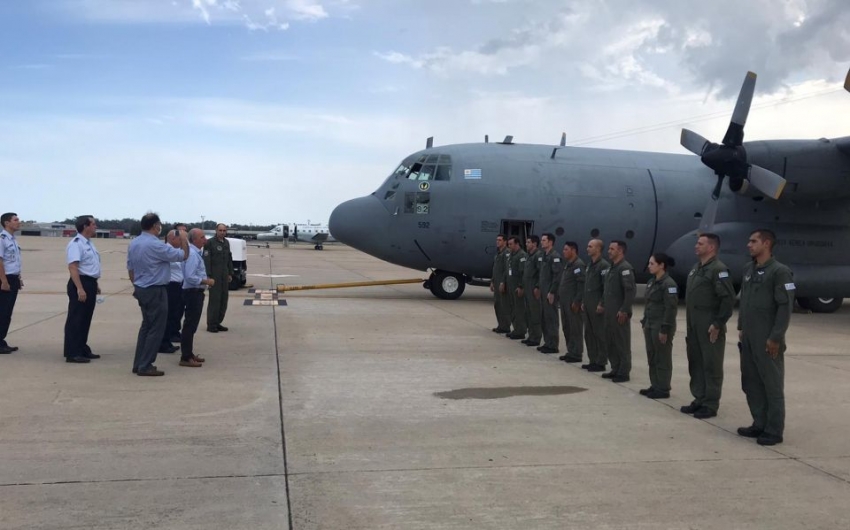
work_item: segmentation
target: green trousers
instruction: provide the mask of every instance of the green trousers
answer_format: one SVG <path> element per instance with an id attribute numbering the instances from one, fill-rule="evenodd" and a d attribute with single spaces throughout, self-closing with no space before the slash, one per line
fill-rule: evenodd
<path id="1" fill-rule="evenodd" d="M 571 304 L 564 302 L 561 305 L 561 323 L 567 351 L 566 355 L 569 359 L 576 360 L 582 360 L 584 345 L 582 336 L 584 327 L 581 312 L 576 313 L 572 311 Z"/>
<path id="2" fill-rule="evenodd" d="M 209 290 L 209 297 L 207 309 L 207 324 L 208 328 L 214 328 L 220 325 L 224 320 L 227 309 L 229 293 L 229 286 L 227 280 L 227 274 L 222 277 L 214 277 L 215 283 Z"/>
<path id="3" fill-rule="evenodd" d="M 545 294 L 541 293 L 541 300 L 542 310 L 541 314 L 542 318 L 543 346 L 558 350 L 559 346 L 559 326 L 558 301 L 556 296 L 554 304 L 550 304 Z"/>
<path id="4" fill-rule="evenodd" d="M 611 366 L 611 373 L 618 376 L 629 376 L 632 367 L 631 348 L 630 320 L 627 320 L 625 324 L 619 324 L 617 320 L 617 311 L 607 311 L 604 313 L 605 335 L 605 344 Z"/>
<path id="5" fill-rule="evenodd" d="M 605 344 L 604 315 L 596 313 L 596 305 L 589 307 L 585 306 L 584 317 L 584 335 L 588 353 L 589 362 L 604 367 L 608 361 L 608 356 Z"/>
<path id="6" fill-rule="evenodd" d="M 532 342 L 540 342 L 542 337 L 542 321 L 541 323 L 542 313 L 541 300 L 534 297 L 533 289 L 525 288 L 524 293 L 528 333 L 528 340 Z"/>
<path id="7" fill-rule="evenodd" d="M 511 303 L 511 324 L 513 329 L 513 333 L 517 335 L 526 335 L 527 331 L 527 314 L 524 297 L 517 296 L 516 291 L 517 286 L 513 286 L 508 293 Z"/>
<path id="8" fill-rule="evenodd" d="M 754 336 L 745 333 L 741 345 L 740 357 L 742 388 L 746 396 L 753 420 L 753 425 L 769 434 L 782 436 L 784 431 L 785 413 L 784 384 L 784 353 L 786 348 L 785 344 L 780 344 L 780 351 L 776 359 L 771 359 L 765 350 L 768 336 Z"/>
<path id="9" fill-rule="evenodd" d="M 668 334 L 666 344 L 662 344 L 658 338 L 661 329 L 657 327 L 646 327 L 644 331 L 650 382 L 651 387 L 662 392 L 669 392 L 671 388 L 672 368 L 672 350 L 673 334 Z"/>
<path id="10" fill-rule="evenodd" d="M 494 294 L 494 308 L 497 320 L 497 328 L 506 332 L 510 331 L 511 327 L 511 314 L 510 301 L 507 293 L 500 293 L 499 288 L 499 284 L 496 284 Z M 507 285 L 504 286 L 507 290 Z"/>
<path id="11" fill-rule="evenodd" d="M 694 399 L 692 405 L 705 407 L 715 412 L 719 409 L 724 374 L 723 367 L 726 335 L 724 331 L 720 332 L 715 343 L 710 343 L 708 330 L 711 324 L 710 315 L 699 315 L 689 314 L 686 339 L 686 347 L 690 380 L 690 389 Z"/>

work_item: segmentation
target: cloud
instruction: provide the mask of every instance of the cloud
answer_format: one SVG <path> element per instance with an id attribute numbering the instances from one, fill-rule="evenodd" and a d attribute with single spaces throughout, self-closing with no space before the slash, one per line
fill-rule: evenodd
<path id="1" fill-rule="evenodd" d="M 580 0 L 551 2 L 546 9 L 532 3 L 473 0 L 482 28 L 491 28 L 489 35 L 483 30 L 478 44 L 459 47 L 437 42 L 429 49 L 400 49 L 380 50 L 374 54 L 385 61 L 460 79 L 475 75 L 504 76 L 520 70 L 529 70 L 545 75 L 546 70 L 559 69 L 593 81 L 597 90 L 612 91 L 628 85 L 662 90 L 673 95 L 685 85 L 711 92 L 722 98 L 736 97 L 744 73 L 751 69 L 759 74 L 759 91 L 770 92 L 781 90 L 784 84 L 798 81 L 804 76 L 835 79 L 844 74 L 834 64 L 850 61 L 850 11 L 843 0 L 787 0 L 781 3 L 770 0 L 716 0 L 709 9 L 695 10 L 691 3 L 677 0 Z M 497 14 L 500 19 L 517 20 L 508 31 L 493 22 Z"/>
<path id="2" fill-rule="evenodd" d="M 56 0 L 56 5 L 44 0 L 38 0 L 51 7 L 58 5 L 64 12 L 86 20 L 104 23 L 123 23 L 138 24 L 161 23 L 189 23 L 201 21 L 208 26 L 241 24 L 253 31 L 287 30 L 292 22 L 314 22 L 331 17 L 330 5 L 341 13 L 347 13 L 358 7 L 345 0 L 336 0 L 325 5 L 316 0 L 101 0 Z"/>

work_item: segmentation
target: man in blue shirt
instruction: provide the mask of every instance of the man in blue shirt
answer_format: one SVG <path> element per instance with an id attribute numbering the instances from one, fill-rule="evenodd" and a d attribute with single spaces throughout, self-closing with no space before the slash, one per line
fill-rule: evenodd
<path id="1" fill-rule="evenodd" d="M 0 231 L 0 354 L 9 354 L 18 350 L 18 347 L 10 346 L 5 340 L 10 326 L 12 313 L 15 305 L 18 292 L 24 286 L 21 277 L 21 258 L 20 249 L 14 236 L 15 231 L 19 230 L 21 224 L 17 214 L 10 212 L 0 215 L 0 224 L 2 224 L 2 231 Z"/>
<path id="2" fill-rule="evenodd" d="M 70 276 L 67 286 L 67 292 L 69 300 L 68 311 L 65 326 L 64 356 L 67 363 L 89 363 L 91 359 L 97 359 L 101 356 L 93 353 L 87 342 L 97 296 L 100 292 L 98 281 L 101 274 L 101 265 L 99 253 L 91 241 L 96 233 L 97 225 L 93 216 L 86 215 L 78 217 L 75 224 L 78 233 L 66 247 L 67 262 Z"/>
<path id="3" fill-rule="evenodd" d="M 168 308 L 166 287 L 170 279 L 170 263 L 185 261 L 189 253 L 187 234 L 184 230 L 177 235 L 169 234 L 170 243 L 179 241 L 179 249 L 169 245 L 163 245 L 158 237 L 162 229 L 162 222 L 156 213 L 149 213 L 141 218 L 142 233 L 131 242 L 128 250 L 127 267 L 130 279 L 134 286 L 134 296 L 137 300 L 141 309 L 143 320 L 139 331 L 134 359 L 133 372 L 141 376 L 163 376 L 164 372 L 157 370 L 153 363 L 156 359 L 158 349 L 164 335 Z"/>
<path id="4" fill-rule="evenodd" d="M 193 339 L 198 327 L 203 309 L 206 287 L 215 285 L 215 280 L 208 277 L 203 256 L 203 249 L 207 239 L 202 229 L 194 228 L 189 231 L 188 238 L 190 245 L 190 251 L 188 259 L 183 263 L 183 278 L 182 289 L 185 306 L 185 318 L 181 335 L 181 357 L 180 366 L 191 367 L 201 367 L 204 359 L 194 354 L 193 345 Z"/>

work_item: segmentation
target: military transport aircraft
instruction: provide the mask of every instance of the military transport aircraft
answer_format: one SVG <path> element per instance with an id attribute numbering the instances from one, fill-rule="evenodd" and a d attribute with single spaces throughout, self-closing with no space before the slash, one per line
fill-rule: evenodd
<path id="1" fill-rule="evenodd" d="M 324 226 L 318 223 L 310 223 L 309 220 L 307 224 L 303 224 L 296 223 L 291 226 L 285 225 L 279 225 L 275 227 L 270 231 L 257 234 L 257 240 L 264 241 L 281 241 L 285 238 L 295 242 L 303 242 L 314 243 L 314 250 L 323 250 L 323 243 L 338 241 L 329 233 L 328 226 Z"/>
<path id="2" fill-rule="evenodd" d="M 694 245 L 698 232 L 711 230 L 722 238 L 721 258 L 731 269 L 739 286 L 749 232 L 757 228 L 770 228 L 778 234 L 777 256 L 794 270 L 799 304 L 819 312 L 834 312 L 850 293 L 850 136 L 836 139 L 759 141 L 743 143 L 744 128 L 754 91 L 756 75 L 747 73 L 726 134 L 719 145 L 683 129 L 680 143 L 697 156 L 572 147 L 566 146 L 563 135 L 560 146 L 514 144 L 510 136 L 496 143 L 462 144 L 434 147 L 430 137 L 425 150 L 410 154 L 373 194 L 341 203 L 331 214 L 330 227 L 338 240 L 388 262 L 415 269 L 433 271 L 425 285 L 437 298 L 458 299 L 467 283 L 482 285 L 491 272 L 496 235 L 556 234 L 558 244 L 574 239 L 582 249 L 589 238 L 627 241 L 627 259 L 640 270 L 654 251 L 672 255 L 680 265 L 670 273 L 682 286 L 694 257 Z M 844 85 L 850 92 L 850 72 Z"/>

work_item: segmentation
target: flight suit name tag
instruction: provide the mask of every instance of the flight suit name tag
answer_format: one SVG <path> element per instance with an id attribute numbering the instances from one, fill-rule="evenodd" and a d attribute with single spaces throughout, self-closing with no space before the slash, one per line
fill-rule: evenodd
<path id="1" fill-rule="evenodd" d="M 539 258 L 538 259 L 539 262 L 543 262 L 543 258 L 541 257 Z"/>
<path id="2" fill-rule="evenodd" d="M 512 270 L 510 267 L 508 270 L 508 276 L 512 276 Z"/>
<path id="3" fill-rule="evenodd" d="M 525 259 L 524 257 L 520 259 L 520 262 L 526 262 L 526 257 Z"/>
<path id="4" fill-rule="evenodd" d="M 677 287 L 669 287 L 668 289 L 668 293 L 671 294 L 677 294 Z"/>
<path id="5" fill-rule="evenodd" d="M 574 270 L 574 274 L 581 274 L 581 268 L 577 268 Z"/>
<path id="6" fill-rule="evenodd" d="M 630 274 L 630 270 L 625 270 L 620 274 L 623 276 L 629 276 Z"/>
<path id="7" fill-rule="evenodd" d="M 560 258 L 556 258 L 552 261 L 555 263 L 560 263 L 561 259 L 560 261 Z"/>
<path id="8" fill-rule="evenodd" d="M 793 283 L 787 283 L 783 286 L 785 286 L 786 291 L 790 291 L 795 290 L 795 284 Z"/>
<path id="9" fill-rule="evenodd" d="M 601 275 L 604 276 L 608 274 L 606 273 L 608 273 L 610 269 L 605 269 L 601 271 Z"/>

